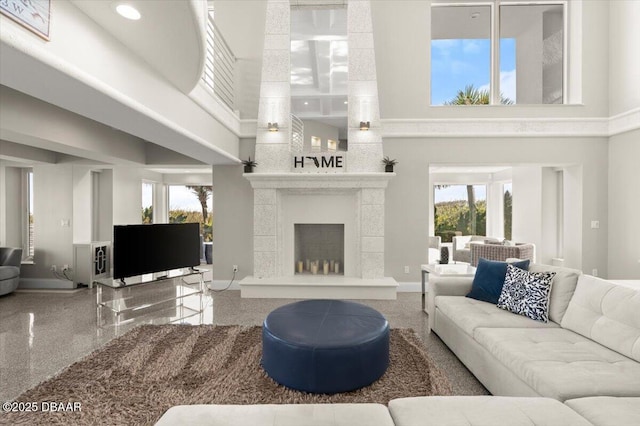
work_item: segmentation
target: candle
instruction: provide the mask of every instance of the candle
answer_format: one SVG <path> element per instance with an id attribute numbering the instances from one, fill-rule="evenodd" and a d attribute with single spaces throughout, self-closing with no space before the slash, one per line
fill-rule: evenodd
<path id="1" fill-rule="evenodd" d="M 329 262 L 325 261 L 324 260 L 323 269 L 324 275 L 328 275 L 329 271 Z"/>
<path id="2" fill-rule="evenodd" d="M 312 262 L 311 265 L 311 272 L 314 276 L 315 275 L 318 273 L 318 264 L 316 262 Z"/>
<path id="3" fill-rule="evenodd" d="M 340 272 L 340 263 L 336 261 L 335 263 L 335 267 L 334 272 L 337 274 L 341 273 Z"/>
<path id="4" fill-rule="evenodd" d="M 306 268 L 304 268 L 308 271 L 310 271 L 310 260 L 308 259 L 306 259 Z"/>
<path id="5" fill-rule="evenodd" d="M 302 261 L 298 261 L 297 264 L 297 271 L 300 275 L 303 271 L 303 263 Z"/>
<path id="6" fill-rule="evenodd" d="M 335 260 L 331 260 L 330 263 L 330 270 L 332 270 L 332 272 L 335 268 Z"/>

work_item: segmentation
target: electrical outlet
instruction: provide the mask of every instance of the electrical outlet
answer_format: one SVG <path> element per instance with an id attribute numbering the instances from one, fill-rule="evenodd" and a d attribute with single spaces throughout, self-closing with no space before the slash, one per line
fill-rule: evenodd
<path id="1" fill-rule="evenodd" d="M 233 265 L 233 272 L 238 272 L 238 265 Z"/>
<path id="2" fill-rule="evenodd" d="M 596 268 L 592 269 L 592 275 L 595 277 L 599 276 L 598 275 L 598 269 L 594 269 Z"/>
<path id="3" fill-rule="evenodd" d="M 599 223 L 599 221 L 597 220 L 592 220 L 591 223 L 591 228 L 594 229 L 598 229 L 600 228 Z"/>
<path id="4" fill-rule="evenodd" d="M 57 266 L 55 265 L 51 265 L 51 271 L 56 272 L 57 270 Z"/>
<path id="5" fill-rule="evenodd" d="M 63 267 L 63 271 L 67 271 L 69 269 L 69 265 L 68 264 L 64 264 Z"/>
<path id="6" fill-rule="evenodd" d="M 410 267 L 408 266 L 404 266 L 404 272 L 405 274 L 409 274 L 410 272 Z"/>

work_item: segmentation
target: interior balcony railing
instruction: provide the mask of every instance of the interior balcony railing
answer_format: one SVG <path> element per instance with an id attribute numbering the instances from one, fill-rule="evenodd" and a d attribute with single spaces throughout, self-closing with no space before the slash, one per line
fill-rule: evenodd
<path id="1" fill-rule="evenodd" d="M 234 70 L 236 58 L 229 46 L 215 24 L 213 11 L 209 11 L 207 18 L 206 57 L 204 71 L 202 79 L 208 89 L 209 89 L 232 110 L 234 110 Z"/>

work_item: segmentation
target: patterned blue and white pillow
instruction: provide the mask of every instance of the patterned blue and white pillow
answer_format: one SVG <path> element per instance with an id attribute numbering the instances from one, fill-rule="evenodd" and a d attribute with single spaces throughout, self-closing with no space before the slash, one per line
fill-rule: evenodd
<path id="1" fill-rule="evenodd" d="M 497 304 L 498 307 L 517 314 L 522 315 L 537 321 L 548 322 L 549 303 L 552 281 L 556 272 L 529 272 L 508 264 L 504 285 Z"/>

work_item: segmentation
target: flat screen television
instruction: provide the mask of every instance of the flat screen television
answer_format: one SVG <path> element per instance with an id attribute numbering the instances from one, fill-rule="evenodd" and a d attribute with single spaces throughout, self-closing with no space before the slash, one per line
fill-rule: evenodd
<path id="1" fill-rule="evenodd" d="M 158 272 L 187 267 L 194 267 L 200 265 L 200 240 L 198 223 L 187 223 L 183 224 L 156 224 L 134 225 L 114 225 L 113 257 L 114 267 L 114 278 L 119 279 L 149 273 Z"/>

